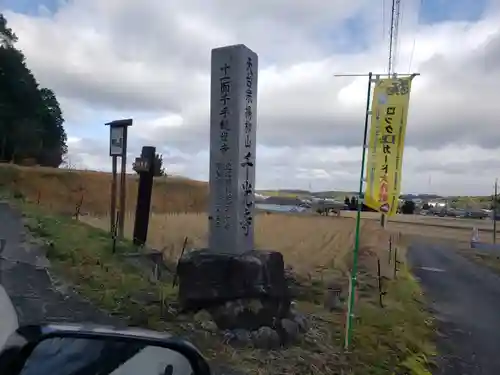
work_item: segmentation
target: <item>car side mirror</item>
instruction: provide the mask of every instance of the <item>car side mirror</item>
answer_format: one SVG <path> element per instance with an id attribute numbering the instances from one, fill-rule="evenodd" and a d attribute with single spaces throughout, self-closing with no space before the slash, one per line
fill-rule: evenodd
<path id="1" fill-rule="evenodd" d="M 35 325 L 20 327 L 8 339 L 0 355 L 0 375 L 70 375 L 89 374 L 112 375 L 210 375 L 210 368 L 197 348 L 185 340 L 154 331 L 135 329 L 118 330 L 111 328 L 99 326 L 67 325 Z"/>

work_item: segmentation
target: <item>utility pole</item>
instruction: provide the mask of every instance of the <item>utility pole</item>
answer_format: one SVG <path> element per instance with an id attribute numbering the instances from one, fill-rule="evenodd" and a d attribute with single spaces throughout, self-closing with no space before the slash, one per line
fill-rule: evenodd
<path id="1" fill-rule="evenodd" d="M 397 62 L 398 46 L 399 30 L 401 10 L 401 0 L 392 0 L 391 15 L 391 20 L 389 36 L 389 45 L 388 68 L 388 77 L 390 78 L 392 74 L 394 74 L 395 67 Z"/>
<path id="2" fill-rule="evenodd" d="M 496 229 L 497 209 L 498 189 L 498 178 L 496 178 L 494 188 L 493 210 L 493 244 L 496 244 Z"/>

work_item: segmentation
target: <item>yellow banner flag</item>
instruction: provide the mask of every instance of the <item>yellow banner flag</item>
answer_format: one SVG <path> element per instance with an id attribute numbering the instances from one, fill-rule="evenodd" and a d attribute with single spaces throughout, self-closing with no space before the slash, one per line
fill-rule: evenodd
<path id="1" fill-rule="evenodd" d="M 412 77 L 406 78 L 396 78 L 380 79 L 376 84 L 373 95 L 371 120 L 366 173 L 366 189 L 364 199 L 365 205 L 373 209 L 391 216 L 397 212 L 401 186 L 403 153 Z"/>

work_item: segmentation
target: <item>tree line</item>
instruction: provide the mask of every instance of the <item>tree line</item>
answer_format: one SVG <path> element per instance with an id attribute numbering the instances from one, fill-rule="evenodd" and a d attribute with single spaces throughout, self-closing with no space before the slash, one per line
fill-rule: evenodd
<path id="1" fill-rule="evenodd" d="M 18 39 L 13 30 L 8 27 L 6 18 L 0 12 L 0 161 L 21 164 L 29 160 L 31 164 L 53 167 L 58 167 L 62 162 L 64 156 L 67 152 L 67 136 L 63 125 L 64 121 L 63 114 L 55 94 L 51 89 L 40 86 L 35 77 L 27 65 L 24 54 L 15 46 Z"/>

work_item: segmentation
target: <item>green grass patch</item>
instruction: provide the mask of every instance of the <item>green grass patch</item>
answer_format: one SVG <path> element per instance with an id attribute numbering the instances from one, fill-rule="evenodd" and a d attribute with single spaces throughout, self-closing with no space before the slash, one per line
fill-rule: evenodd
<path id="1" fill-rule="evenodd" d="M 160 296 L 172 300 L 176 293 L 170 284 L 150 282 L 147 276 L 141 274 L 135 267 L 124 261 L 122 253 L 137 251 L 129 241 L 117 241 L 115 255 L 112 251 L 112 241 L 108 233 L 79 222 L 70 218 L 45 213 L 39 208 L 30 204 L 23 204 L 23 211 L 27 219 L 27 226 L 33 234 L 47 240 L 47 257 L 51 260 L 53 268 L 64 278 L 71 282 L 77 291 L 96 305 L 112 313 L 127 318 L 132 325 L 148 325 L 152 322 L 155 327 L 160 320 L 161 310 Z M 175 326 L 168 328 L 178 331 Z"/>
<path id="2" fill-rule="evenodd" d="M 429 369 L 432 365 L 432 358 L 437 354 L 433 341 L 433 323 L 430 315 L 425 307 L 421 290 L 417 282 L 404 267 L 398 274 L 398 278 L 387 283 L 387 293 L 384 297 L 384 309 L 380 308 L 375 302 L 359 304 L 357 318 L 354 325 L 353 350 L 352 358 L 353 363 L 372 363 L 373 367 L 367 370 L 366 374 L 408 374 L 417 375 L 430 374 Z"/>
<path id="3" fill-rule="evenodd" d="M 311 317 L 311 328 L 296 346 L 277 351 L 264 351 L 251 348 L 236 349 L 223 344 L 220 333 L 210 332 L 202 328 L 207 319 L 203 315 L 183 316 L 165 314 L 170 304 L 175 306 L 177 290 L 169 282 L 159 283 L 153 282 L 124 259 L 123 253 L 136 250 L 129 241 L 118 241 L 116 253 L 112 253 L 110 234 L 69 218 L 48 213 L 38 206 L 18 199 L 17 204 L 26 216 L 27 226 L 36 236 L 44 238 L 48 244 L 47 255 L 56 271 L 66 280 L 72 283 L 78 292 L 97 306 L 125 319 L 132 325 L 179 334 L 194 342 L 209 359 L 229 365 L 250 374 L 360 374 L 402 374 L 417 375 L 430 374 L 426 369 L 435 350 L 431 343 L 432 326 L 423 305 L 422 296 L 417 283 L 406 270 L 400 271 L 398 280 L 388 283 L 384 310 L 378 306 L 377 299 L 361 298 L 357 306 L 352 353 L 347 354 L 342 352 L 345 313 L 341 311 L 332 313 L 324 310 L 321 299 L 322 284 L 317 280 L 311 280 L 311 289 L 297 302 L 301 311 Z M 166 303 L 160 303 L 160 296 L 164 297 Z"/>

